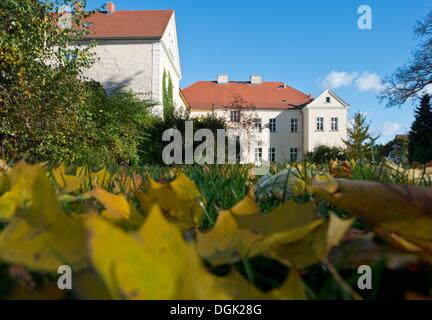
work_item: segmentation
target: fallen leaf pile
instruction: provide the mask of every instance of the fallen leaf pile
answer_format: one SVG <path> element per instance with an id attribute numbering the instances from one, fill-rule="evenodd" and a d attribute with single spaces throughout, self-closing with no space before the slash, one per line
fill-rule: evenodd
<path id="1" fill-rule="evenodd" d="M 314 176 L 311 172 L 306 172 L 306 178 L 287 169 L 278 175 L 264 179 L 233 207 L 221 210 L 213 227 L 205 230 L 201 229 L 206 201 L 193 181 L 181 170 L 177 170 L 172 181 L 165 183 L 159 182 L 142 173 L 109 172 L 105 169 L 95 172 L 83 167 L 72 170 L 62 165 L 49 171 L 41 165 L 30 165 L 22 162 L 11 168 L 6 168 L 0 175 L 0 220 L 4 227 L 0 232 L 0 262 L 9 266 L 48 276 L 46 282 L 30 295 L 18 284 L 10 289 L 9 298 L 32 298 L 39 297 L 56 299 L 64 297 L 64 293 L 56 288 L 56 273 L 60 265 L 69 265 L 73 271 L 73 293 L 75 297 L 85 299 L 309 299 L 306 280 L 310 267 L 321 265 L 343 288 L 347 285 L 334 267 L 338 264 L 353 269 L 364 263 L 372 264 L 385 257 L 398 266 L 405 262 L 430 265 L 432 254 L 432 189 L 428 187 L 401 185 Z M 253 273 L 240 272 L 239 265 L 248 267 L 250 261 L 261 256 L 284 266 L 288 271 L 284 280 L 270 290 L 263 290 L 253 282 Z M 273 194 L 282 203 L 268 212 L 262 212 L 255 192 Z M 344 163 L 340 168 L 332 164 L 330 170 L 339 176 L 350 177 L 349 166 Z M 323 201 L 332 206 L 326 215 L 320 214 L 318 207 Z M 293 196 L 304 193 L 310 195 L 310 201 L 298 202 Z M 360 231 L 352 227 L 356 217 L 367 226 Z M 334 207 L 343 210 L 350 215 L 345 218 L 334 212 Z M 359 298 L 356 288 L 348 290 L 354 298 Z M 225 274 L 218 274 L 215 270 L 227 266 Z M 350 254 L 347 258 L 344 253 L 349 247 Z"/>

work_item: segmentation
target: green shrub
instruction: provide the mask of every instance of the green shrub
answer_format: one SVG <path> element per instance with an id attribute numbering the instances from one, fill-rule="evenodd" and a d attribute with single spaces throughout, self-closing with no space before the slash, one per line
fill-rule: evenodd
<path id="1" fill-rule="evenodd" d="M 348 158 L 344 149 L 336 147 L 323 145 L 321 145 L 316 147 L 313 151 L 306 154 L 306 159 L 309 161 L 320 164 L 324 164 L 328 163 L 332 160 L 347 160 Z"/>
<path id="2" fill-rule="evenodd" d="M 191 118 L 188 110 L 177 110 L 173 116 L 165 119 L 158 117 L 153 117 L 152 123 L 144 130 L 151 139 L 141 146 L 140 151 L 141 163 L 144 164 L 163 165 L 162 156 L 162 152 L 164 148 L 169 142 L 162 141 L 162 136 L 166 129 L 178 129 L 182 135 L 183 139 L 183 153 L 184 151 L 185 123 L 187 121 L 193 121 L 193 133 L 200 129 L 208 129 L 212 131 L 215 137 L 218 129 L 226 129 L 227 125 L 225 119 L 216 115 L 214 112 L 199 117 Z M 194 142 L 194 148 L 201 143 L 202 142 Z M 215 150 L 216 155 L 217 150 Z"/>
<path id="3" fill-rule="evenodd" d="M 83 155 L 83 161 L 88 162 L 94 165 L 109 165 L 120 164 L 135 165 L 139 163 L 140 155 L 142 152 L 139 148 L 149 142 L 149 134 L 145 129 L 152 125 L 154 118 L 150 111 L 153 104 L 143 101 L 138 98 L 131 92 L 114 91 L 110 94 L 106 93 L 102 86 L 92 81 L 88 87 L 90 88 L 88 98 L 86 104 L 86 113 L 90 117 L 92 125 L 89 134 L 89 140 L 87 143 L 91 146 L 91 150 L 87 154 Z"/>

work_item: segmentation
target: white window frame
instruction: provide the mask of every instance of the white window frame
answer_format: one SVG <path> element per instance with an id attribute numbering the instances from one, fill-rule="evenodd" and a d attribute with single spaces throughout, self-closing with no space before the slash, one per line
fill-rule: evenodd
<path id="1" fill-rule="evenodd" d="M 276 148 L 272 147 L 270 148 L 269 149 L 269 161 L 271 162 L 275 162 L 276 160 Z"/>
<path id="2" fill-rule="evenodd" d="M 269 131 L 272 132 L 277 132 L 277 125 L 276 118 L 272 118 L 270 119 L 269 120 Z"/>
<path id="3" fill-rule="evenodd" d="M 290 132 L 294 133 L 299 132 L 299 123 L 298 118 L 292 118 L 290 122 Z M 293 127 L 294 125 L 294 129 L 293 131 Z"/>
<path id="4" fill-rule="evenodd" d="M 331 104 L 331 97 L 329 96 L 327 96 L 325 100 L 325 103 L 329 104 L 330 102 Z"/>
<path id="5" fill-rule="evenodd" d="M 339 124 L 338 117 L 332 117 L 331 120 L 331 131 L 339 131 Z"/>
<path id="6" fill-rule="evenodd" d="M 316 131 L 322 132 L 323 130 L 324 132 L 324 117 L 317 117 L 316 120 Z M 320 123 L 320 127 L 319 125 Z M 322 121 L 319 121 L 320 120 Z"/>
<path id="7" fill-rule="evenodd" d="M 254 118 L 253 121 L 253 125 L 254 129 L 260 132 L 262 131 L 262 119 L 260 118 Z"/>
<path id="8" fill-rule="evenodd" d="M 238 110 L 231 110 L 230 113 L 230 122 L 239 123 L 240 121 L 240 111 Z"/>
<path id="9" fill-rule="evenodd" d="M 256 148 L 255 149 L 255 162 L 258 163 L 262 162 L 263 151 L 262 147 L 258 147 Z"/>
<path id="10" fill-rule="evenodd" d="M 298 151 L 299 149 L 295 147 L 291 148 L 290 149 L 290 162 L 296 162 L 298 159 Z M 295 154 L 295 158 L 294 156 Z"/>

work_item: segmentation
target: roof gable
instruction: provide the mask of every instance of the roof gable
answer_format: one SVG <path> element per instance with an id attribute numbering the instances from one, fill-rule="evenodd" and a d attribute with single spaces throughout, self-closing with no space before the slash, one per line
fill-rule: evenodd
<path id="1" fill-rule="evenodd" d="M 155 39 L 159 39 L 163 36 L 174 11 L 172 10 L 152 10 L 130 11 L 115 11 L 112 15 L 105 12 L 97 12 L 86 18 L 86 21 L 89 25 L 89 33 L 85 38 L 96 39 L 115 39 L 130 38 Z"/>
<path id="2" fill-rule="evenodd" d="M 307 108 L 338 108 L 342 107 L 349 108 L 350 106 L 349 104 L 340 97 L 333 91 L 331 89 L 327 89 L 323 92 L 317 97 L 307 105 Z M 326 98 L 330 96 L 330 102 L 327 102 Z"/>

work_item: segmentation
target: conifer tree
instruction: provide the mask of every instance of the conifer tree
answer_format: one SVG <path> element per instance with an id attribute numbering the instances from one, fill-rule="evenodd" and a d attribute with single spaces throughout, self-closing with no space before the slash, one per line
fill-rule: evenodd
<path id="1" fill-rule="evenodd" d="M 409 133 L 409 141 L 408 145 L 409 155 L 409 162 L 417 161 L 421 163 L 425 163 L 430 160 L 432 160 L 432 112 L 430 102 L 430 97 L 428 94 L 424 94 L 421 99 L 420 105 L 415 111 L 415 119 L 412 124 L 411 129 Z"/>
<path id="2" fill-rule="evenodd" d="M 369 131 L 369 125 L 366 121 L 366 117 L 360 112 L 356 112 L 354 116 L 353 126 L 347 129 L 348 133 L 348 140 L 343 140 L 347 147 L 347 153 L 352 159 L 357 160 L 362 160 L 370 155 L 372 143 L 376 140 L 376 137 L 372 137 Z"/>
<path id="3" fill-rule="evenodd" d="M 172 120 L 174 117 L 174 111 L 173 90 L 173 84 L 172 82 L 171 75 L 164 70 L 162 82 L 162 92 L 163 98 L 162 96 L 163 115 L 165 120 L 168 121 Z"/>

